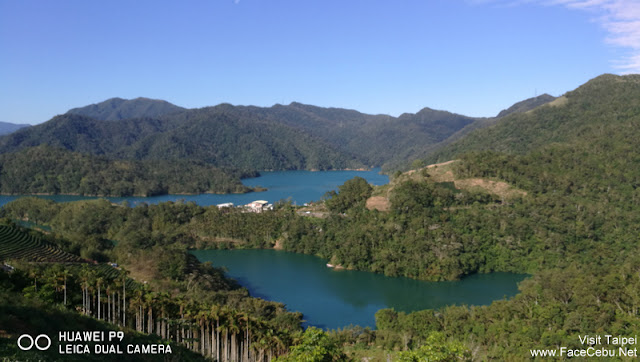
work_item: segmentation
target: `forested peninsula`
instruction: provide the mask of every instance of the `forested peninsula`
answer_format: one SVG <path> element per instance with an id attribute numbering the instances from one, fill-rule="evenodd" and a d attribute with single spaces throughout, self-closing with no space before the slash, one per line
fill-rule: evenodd
<path id="1" fill-rule="evenodd" d="M 130 196 L 152 196 L 168 194 L 231 193 L 243 193 L 253 191 L 241 183 L 240 179 L 246 177 L 255 177 L 259 174 L 254 171 L 242 171 L 231 169 L 223 169 L 195 161 L 170 161 L 162 160 L 154 161 L 120 160 L 68 151 L 66 149 L 41 145 L 12 153 L 0 154 L 0 193 L 9 195 L 54 194 L 125 197 Z"/>

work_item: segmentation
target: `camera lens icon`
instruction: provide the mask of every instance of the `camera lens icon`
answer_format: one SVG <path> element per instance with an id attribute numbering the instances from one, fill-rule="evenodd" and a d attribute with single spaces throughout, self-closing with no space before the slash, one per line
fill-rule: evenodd
<path id="1" fill-rule="evenodd" d="M 43 334 L 39 335 L 34 339 L 31 335 L 23 334 L 18 338 L 17 343 L 18 347 L 22 350 L 25 351 L 31 350 L 34 346 L 39 350 L 44 351 L 50 348 L 51 344 L 51 339 L 47 335 Z"/>

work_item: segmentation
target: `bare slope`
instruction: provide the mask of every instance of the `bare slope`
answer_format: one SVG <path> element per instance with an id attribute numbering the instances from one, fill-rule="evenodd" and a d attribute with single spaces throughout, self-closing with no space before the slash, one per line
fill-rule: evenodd
<path id="1" fill-rule="evenodd" d="M 457 177 L 454 167 L 457 160 L 453 160 L 441 163 L 429 165 L 420 169 L 407 171 L 394 177 L 388 185 L 381 186 L 376 188 L 373 194 L 366 202 L 366 207 L 370 210 L 376 209 L 380 211 L 389 211 L 391 207 L 390 196 L 395 186 L 400 184 L 409 180 L 418 181 L 430 180 L 439 183 L 453 183 L 454 187 L 459 190 L 481 190 L 497 196 L 504 200 L 527 195 L 525 191 L 519 189 L 501 180 L 485 178 L 463 178 Z"/>

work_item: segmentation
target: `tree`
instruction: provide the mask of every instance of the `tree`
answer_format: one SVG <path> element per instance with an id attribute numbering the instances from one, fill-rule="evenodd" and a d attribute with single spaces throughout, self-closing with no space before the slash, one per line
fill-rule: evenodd
<path id="1" fill-rule="evenodd" d="M 72 275 L 68 269 L 64 269 L 62 272 L 62 274 L 64 281 L 63 290 L 64 288 L 64 301 L 63 303 L 66 307 L 67 301 L 67 281 L 68 277 L 72 276 Z"/>
<path id="2" fill-rule="evenodd" d="M 302 336 L 300 343 L 292 347 L 289 354 L 276 358 L 276 362 L 320 362 L 343 361 L 347 360 L 347 357 L 335 341 L 325 332 L 315 327 L 309 327 Z"/>
<path id="3" fill-rule="evenodd" d="M 414 213 L 433 206 L 435 199 L 433 182 L 419 182 L 410 180 L 395 187 L 394 191 L 391 198 L 392 208 L 399 213 Z"/>
<path id="4" fill-rule="evenodd" d="M 325 195 L 326 200 L 325 203 L 328 209 L 333 212 L 343 213 L 357 205 L 365 202 L 371 195 L 373 188 L 364 178 L 356 177 L 355 178 L 348 180 L 342 185 L 338 187 L 338 193 L 331 191 Z"/>
<path id="5" fill-rule="evenodd" d="M 426 343 L 422 346 L 414 350 L 401 352 L 398 357 L 397 361 L 402 362 L 420 362 L 424 361 L 437 362 L 460 361 L 471 361 L 471 353 L 460 342 L 454 341 L 445 341 L 445 338 L 443 334 L 438 332 L 433 332 L 427 339 Z"/>

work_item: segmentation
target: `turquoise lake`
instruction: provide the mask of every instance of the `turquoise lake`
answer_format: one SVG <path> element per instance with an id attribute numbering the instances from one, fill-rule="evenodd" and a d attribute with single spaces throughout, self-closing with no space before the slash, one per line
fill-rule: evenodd
<path id="1" fill-rule="evenodd" d="M 334 330 L 351 324 L 375 328 L 374 313 L 384 307 L 407 312 L 451 305 L 486 305 L 495 300 L 513 296 L 518 292 L 517 284 L 527 276 L 522 274 L 498 273 L 472 275 L 459 281 L 443 282 L 427 282 L 404 278 L 393 278 L 363 271 L 334 270 L 326 266 L 326 261 L 318 257 L 281 251 L 264 250 L 201 250 L 191 252 L 201 261 L 211 261 L 214 266 L 224 266 L 228 270 L 227 274 L 249 290 L 252 296 L 284 303 L 289 310 L 303 312 L 306 324 Z"/>
<path id="2" fill-rule="evenodd" d="M 357 176 L 365 178 L 368 182 L 374 185 L 382 185 L 389 182 L 388 176 L 379 174 L 380 168 L 366 171 L 262 171 L 260 177 L 247 179 L 243 179 L 242 183 L 250 187 L 261 186 L 269 190 L 262 192 L 255 192 L 244 194 L 232 194 L 166 195 L 151 197 L 108 197 L 110 201 L 118 203 L 126 200 L 133 206 L 139 203 L 147 203 L 154 204 L 169 201 L 176 201 L 181 200 L 192 201 L 201 206 L 205 206 L 231 202 L 237 205 L 243 205 L 256 200 L 266 200 L 272 203 L 282 200 L 289 199 L 296 204 L 300 205 L 310 201 L 317 201 L 327 192 L 335 189 L 346 181 Z M 62 202 L 93 199 L 97 197 L 58 195 L 51 196 L 37 196 Z M 11 196 L 0 196 L 0 206 L 23 196 L 13 195 Z"/>

